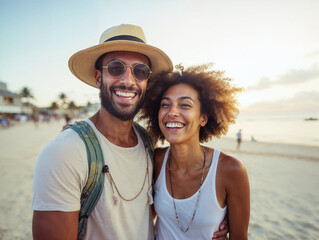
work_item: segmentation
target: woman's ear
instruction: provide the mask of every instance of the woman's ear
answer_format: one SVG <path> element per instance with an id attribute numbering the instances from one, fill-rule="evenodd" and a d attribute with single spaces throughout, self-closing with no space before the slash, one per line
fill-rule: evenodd
<path id="1" fill-rule="evenodd" d="M 94 78 L 95 76 L 95 81 L 97 88 L 100 88 L 101 84 L 101 71 L 99 70 L 95 70 L 95 74 Z"/>
<path id="2" fill-rule="evenodd" d="M 208 121 L 208 117 L 207 113 L 201 115 L 200 123 L 201 127 L 204 127 Z"/>

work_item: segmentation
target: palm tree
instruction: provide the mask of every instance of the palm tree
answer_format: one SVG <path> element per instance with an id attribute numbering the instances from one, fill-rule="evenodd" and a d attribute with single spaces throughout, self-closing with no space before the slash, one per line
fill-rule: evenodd
<path id="1" fill-rule="evenodd" d="M 74 101 L 70 101 L 68 105 L 68 109 L 72 112 L 71 113 L 72 118 L 74 115 L 74 111 L 77 107 Z"/>
<path id="2" fill-rule="evenodd" d="M 55 102 L 52 102 L 50 107 L 48 107 L 54 111 L 60 107 L 58 106 L 57 102 L 53 101 Z"/>
<path id="3" fill-rule="evenodd" d="M 70 109 L 74 109 L 77 108 L 77 107 L 74 101 L 70 101 L 68 105 L 69 110 Z"/>
<path id="4" fill-rule="evenodd" d="M 20 92 L 20 93 L 26 100 L 27 105 L 29 105 L 29 101 L 30 97 L 32 100 L 34 97 L 30 88 L 27 87 L 23 87 Z"/>
<path id="5" fill-rule="evenodd" d="M 64 108 L 66 107 L 67 99 L 67 95 L 66 94 L 62 92 L 63 93 L 61 93 L 58 95 L 59 99 L 61 102 L 61 107 Z"/>
<path id="6" fill-rule="evenodd" d="M 83 111 L 87 114 L 90 110 L 92 106 L 92 103 L 89 101 L 88 101 L 86 106 L 83 106 Z"/>

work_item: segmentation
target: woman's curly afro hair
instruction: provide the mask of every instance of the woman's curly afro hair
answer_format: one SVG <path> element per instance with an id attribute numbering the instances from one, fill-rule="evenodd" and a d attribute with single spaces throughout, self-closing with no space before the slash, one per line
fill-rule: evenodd
<path id="1" fill-rule="evenodd" d="M 200 103 L 201 103 L 201 114 L 206 113 L 208 116 L 208 121 L 206 125 L 200 129 L 200 142 L 206 142 L 214 136 L 219 138 L 222 134 L 226 134 L 230 123 L 234 123 L 237 115 L 239 111 L 237 105 L 236 94 L 242 90 L 241 88 L 237 88 L 231 83 L 231 79 L 224 77 L 224 72 L 211 70 L 214 64 L 207 64 L 187 68 L 185 71 L 182 65 L 175 66 L 180 69 L 172 73 L 163 73 L 155 77 L 149 84 L 146 96 L 139 117 L 140 120 L 146 120 L 148 132 L 155 141 L 160 140 L 163 142 L 165 138 L 159 127 L 158 118 L 158 113 L 160 108 L 160 104 L 163 94 L 172 86 L 183 83 L 189 85 L 197 91 Z"/>

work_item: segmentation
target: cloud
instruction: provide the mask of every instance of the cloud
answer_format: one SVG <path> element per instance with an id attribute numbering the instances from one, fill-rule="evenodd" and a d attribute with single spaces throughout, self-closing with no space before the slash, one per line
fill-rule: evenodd
<path id="1" fill-rule="evenodd" d="M 266 89 L 272 86 L 273 83 L 272 82 L 270 79 L 271 78 L 266 77 L 262 77 L 256 85 L 250 86 L 245 89 L 248 90 L 261 90 Z"/>
<path id="2" fill-rule="evenodd" d="M 284 74 L 280 75 L 277 80 L 277 84 L 284 84 L 303 83 L 312 80 L 318 77 L 319 77 L 319 66 L 318 64 L 314 64 L 309 69 L 303 70 L 305 69 L 296 70 L 294 69 L 290 70 Z"/>
<path id="3" fill-rule="evenodd" d="M 282 100 L 272 101 L 266 101 L 254 103 L 242 109 L 241 112 L 246 113 L 315 113 L 319 114 L 319 92 L 313 91 L 304 91 L 298 93 L 291 98 Z"/>
<path id="4" fill-rule="evenodd" d="M 310 58 L 319 57 L 319 50 L 317 50 L 312 52 L 311 52 L 304 55 L 305 58 Z"/>
<path id="5" fill-rule="evenodd" d="M 275 85 L 291 85 L 303 83 L 319 78 L 319 64 L 315 64 L 310 67 L 311 68 L 305 69 L 291 69 L 284 73 L 279 75 L 274 79 L 276 80 L 271 81 L 270 78 L 266 77 L 261 78 L 257 84 L 250 86 L 246 87 L 246 91 L 255 91 L 267 89 Z"/>

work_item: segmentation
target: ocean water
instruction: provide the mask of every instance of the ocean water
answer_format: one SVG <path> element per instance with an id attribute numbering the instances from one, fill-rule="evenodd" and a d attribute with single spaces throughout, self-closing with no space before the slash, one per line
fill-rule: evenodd
<path id="1" fill-rule="evenodd" d="M 285 143 L 307 145 L 315 146 L 319 146 L 319 120 L 315 121 L 305 121 L 303 117 L 263 117 L 239 116 L 235 124 L 231 125 L 228 132 L 227 137 L 231 137 L 234 138 L 239 129 L 243 129 L 242 130 L 243 141 L 250 141 L 252 136 L 258 141 Z"/>

